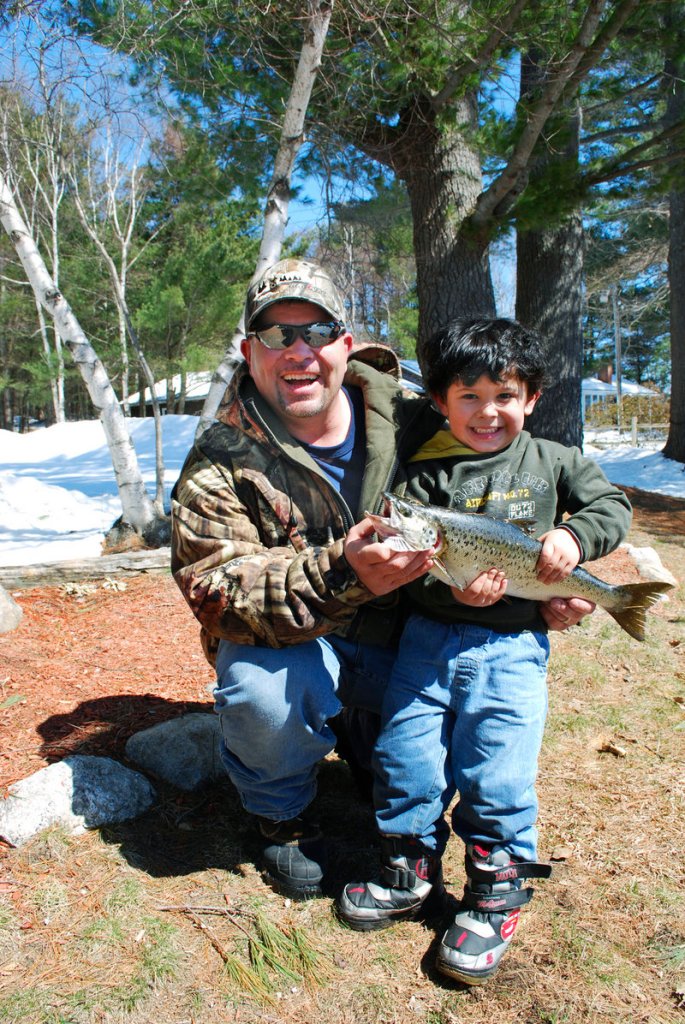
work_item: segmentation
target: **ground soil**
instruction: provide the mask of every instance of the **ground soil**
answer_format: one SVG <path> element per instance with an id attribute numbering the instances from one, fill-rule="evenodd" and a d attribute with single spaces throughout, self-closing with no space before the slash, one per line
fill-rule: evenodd
<path id="1" fill-rule="evenodd" d="M 553 634 L 550 664 L 550 709 L 539 769 L 541 858 L 554 862 L 553 879 L 539 883 L 498 976 L 483 988 L 463 989 L 434 970 L 435 953 L 463 885 L 463 847 L 453 836 L 443 858 L 448 900 L 436 917 L 362 935 L 343 927 L 331 911 L 344 882 L 377 872 L 377 835 L 370 805 L 362 800 L 345 765 L 332 755 L 322 764 L 315 804 L 330 851 L 325 898 L 295 905 L 271 891 L 259 874 L 260 843 L 228 779 L 190 795 L 156 782 L 158 802 L 141 818 L 73 837 L 50 828 L 18 849 L 0 848 L 0 1020 L 5 1024 L 310 1024 L 593 1024 L 680 1024 L 685 1004 L 685 918 L 682 849 L 685 681 L 685 604 L 682 587 L 650 613 L 646 643 L 633 642 L 603 611 L 588 618 L 580 629 Z M 212 672 L 201 654 L 196 624 L 169 575 L 138 574 L 66 586 L 39 586 L 15 595 L 25 614 L 18 629 L 0 638 L 0 787 L 4 787 L 70 753 L 108 754 L 125 761 L 124 742 L 134 732 L 187 711 L 211 709 Z M 685 581 L 685 501 L 630 490 L 636 518 L 628 540 L 636 548 L 654 547 L 674 577 Z M 266 994 L 260 996 L 250 966 L 256 912 L 290 936 L 296 927 L 315 955 L 316 977 L 295 982 L 270 969 Z M 593 565 L 593 571 L 613 583 L 637 578 L 636 562 L 622 549 Z"/>
<path id="2" fill-rule="evenodd" d="M 25 613 L 18 629 L 0 638 L 0 793 L 13 782 L 71 753 L 121 756 L 128 736 L 153 724 L 192 711 L 211 709 L 212 673 L 200 651 L 198 627 L 170 576 L 143 573 L 118 581 L 119 590 L 109 582 L 69 587 L 37 587 L 13 594 Z M 634 508 L 633 534 L 642 531 L 657 539 L 685 535 L 685 500 L 626 488 Z M 597 574 L 615 584 L 638 578 L 634 563 L 621 549 L 593 566 Z"/>

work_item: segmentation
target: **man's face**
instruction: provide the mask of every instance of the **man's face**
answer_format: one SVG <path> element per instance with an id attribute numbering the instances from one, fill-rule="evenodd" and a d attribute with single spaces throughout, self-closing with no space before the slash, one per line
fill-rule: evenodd
<path id="1" fill-rule="evenodd" d="M 252 334 L 242 341 L 241 349 L 259 392 L 282 419 L 290 433 L 304 440 L 309 439 L 301 435 L 317 434 L 316 425 L 326 423 L 336 412 L 348 356 L 353 343 L 352 335 L 346 331 L 340 338 L 319 348 L 310 348 L 300 335 L 287 349 L 270 350 Z M 289 300 L 276 303 L 264 312 L 258 322 L 258 330 L 275 324 L 306 325 L 318 322 L 329 322 L 332 318 L 320 307 L 307 302 Z"/>

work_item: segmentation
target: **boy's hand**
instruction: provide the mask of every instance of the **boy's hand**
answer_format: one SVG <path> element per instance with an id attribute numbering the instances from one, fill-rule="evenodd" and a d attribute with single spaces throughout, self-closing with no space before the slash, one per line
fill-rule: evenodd
<path id="1" fill-rule="evenodd" d="M 557 528 L 542 535 L 539 539 L 542 545 L 536 568 L 538 580 L 545 584 L 552 584 L 560 581 L 567 577 L 579 563 L 581 555 L 581 551 L 577 541 L 570 531 Z"/>
<path id="2" fill-rule="evenodd" d="M 503 597 L 506 591 L 507 581 L 503 572 L 493 568 L 478 575 L 463 591 L 455 587 L 450 587 L 453 597 L 460 603 L 475 607 L 486 607 L 495 603 Z"/>

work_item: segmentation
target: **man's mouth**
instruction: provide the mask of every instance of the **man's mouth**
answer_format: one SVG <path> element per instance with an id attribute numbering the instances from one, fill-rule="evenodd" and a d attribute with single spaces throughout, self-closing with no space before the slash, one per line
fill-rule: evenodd
<path id="1" fill-rule="evenodd" d="M 307 384 L 316 382 L 319 378 L 318 374 L 308 373 L 290 373 L 281 375 L 284 382 L 292 385 Z"/>

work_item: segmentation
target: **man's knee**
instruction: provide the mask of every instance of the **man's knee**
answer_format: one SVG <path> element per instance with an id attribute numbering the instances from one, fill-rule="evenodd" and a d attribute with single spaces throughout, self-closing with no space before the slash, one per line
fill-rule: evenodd
<path id="1" fill-rule="evenodd" d="M 336 695 L 337 683 L 318 649 L 312 645 L 302 645 L 313 649 L 289 648 L 277 650 L 253 648 L 235 650 L 237 646 L 221 644 L 217 661 L 217 686 L 215 690 L 215 710 L 220 714 L 225 742 L 232 749 L 253 743 L 259 745 L 268 741 L 279 747 L 295 742 L 302 732 L 320 732 L 328 719 L 337 714 L 341 705 Z"/>

